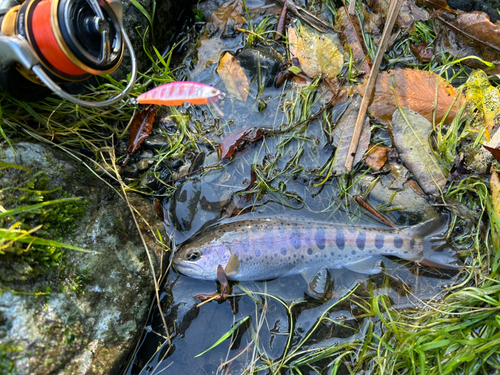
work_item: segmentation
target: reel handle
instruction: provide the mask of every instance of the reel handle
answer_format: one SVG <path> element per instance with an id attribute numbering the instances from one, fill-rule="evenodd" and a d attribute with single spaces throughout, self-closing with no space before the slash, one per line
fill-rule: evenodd
<path id="1" fill-rule="evenodd" d="M 104 101 L 94 102 L 79 99 L 71 95 L 65 91 L 52 80 L 43 69 L 38 58 L 33 51 L 27 40 L 20 36 L 0 36 L 0 51 L 3 51 L 0 55 L 0 70 L 5 68 L 14 63 L 18 63 L 27 69 L 33 71 L 43 84 L 60 97 L 70 102 L 84 107 L 93 108 L 103 108 L 115 104 L 126 96 L 135 83 L 137 72 L 137 67 L 135 55 L 132 45 L 123 27 L 122 19 L 123 9 L 119 0 L 117 1 L 110 1 L 110 5 L 115 13 L 118 17 L 120 27 L 120 31 L 123 35 L 126 46 L 129 50 L 131 62 L 131 76 L 127 85 L 123 91 L 117 95 Z"/>

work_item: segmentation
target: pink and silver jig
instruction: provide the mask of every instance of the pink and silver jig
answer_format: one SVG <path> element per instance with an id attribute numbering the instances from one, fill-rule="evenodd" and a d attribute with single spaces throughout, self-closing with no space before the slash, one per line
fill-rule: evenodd
<path id="1" fill-rule="evenodd" d="M 183 81 L 179 82 L 173 82 L 162 85 L 138 96 L 137 101 L 141 104 L 156 104 L 168 106 L 177 106 L 185 103 L 196 104 L 214 104 L 221 94 L 220 90 L 208 85 L 196 82 Z"/>

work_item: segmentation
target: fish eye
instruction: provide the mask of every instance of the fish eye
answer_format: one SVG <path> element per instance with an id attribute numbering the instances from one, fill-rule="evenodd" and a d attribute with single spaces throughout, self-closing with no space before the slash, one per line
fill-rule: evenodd
<path id="1" fill-rule="evenodd" d="M 195 261 L 198 260 L 201 255 L 200 251 L 198 250 L 191 250 L 186 256 L 187 260 L 191 261 Z"/>
<path id="2" fill-rule="evenodd" d="M 211 93 L 212 95 L 216 95 L 218 91 L 219 90 L 213 89 L 212 88 Z"/>

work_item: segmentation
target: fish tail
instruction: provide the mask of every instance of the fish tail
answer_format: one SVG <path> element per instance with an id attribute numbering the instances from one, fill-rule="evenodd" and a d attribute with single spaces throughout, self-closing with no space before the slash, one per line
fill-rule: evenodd
<path id="1" fill-rule="evenodd" d="M 444 269 L 455 270 L 461 269 L 464 266 L 458 258 L 458 255 L 454 248 L 446 241 L 445 236 L 448 226 L 448 215 L 441 215 L 437 217 L 412 227 L 405 229 L 413 232 L 412 238 L 423 243 L 422 250 L 419 254 L 420 259 L 415 259 L 415 261 L 428 266 Z"/>

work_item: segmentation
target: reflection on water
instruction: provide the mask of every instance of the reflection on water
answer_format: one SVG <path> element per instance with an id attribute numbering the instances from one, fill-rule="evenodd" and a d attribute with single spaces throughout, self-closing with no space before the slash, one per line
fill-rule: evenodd
<path id="1" fill-rule="evenodd" d="M 242 283 L 233 289 L 237 311 L 234 315 L 229 302 L 219 303 L 213 302 L 197 307 L 200 302 L 192 297 L 199 293 L 213 293 L 216 283 L 188 278 L 171 272 L 163 289 L 162 306 L 170 331 L 172 342 L 170 346 L 157 308 L 153 309 L 152 315 L 133 364 L 128 370 L 128 374 L 160 374 L 164 373 L 215 374 L 240 374 L 246 371 L 266 374 L 282 369 L 281 373 L 290 373 L 290 368 L 298 367 L 303 374 L 313 374 L 324 368 L 331 368 L 333 359 L 341 353 L 340 349 L 346 345 L 355 348 L 362 345 L 365 334 L 374 332 L 379 320 L 366 314 L 372 300 L 380 296 L 386 296 L 387 306 L 396 309 L 426 307 L 422 301 L 441 297 L 443 288 L 455 282 L 453 274 L 433 274 L 429 271 L 387 260 L 385 264 L 385 271 L 388 275 L 366 276 L 343 270 L 336 270 L 330 299 L 323 301 L 315 300 L 307 296 L 307 285 L 301 277 L 288 277 L 266 282 Z M 249 316 L 250 318 L 232 336 L 213 349 L 198 358 L 194 357 L 206 350 L 231 329 L 234 324 Z M 324 358 L 313 358 L 320 355 L 325 356 L 325 350 L 332 351 Z M 313 360 L 311 368 L 301 362 Z"/>

